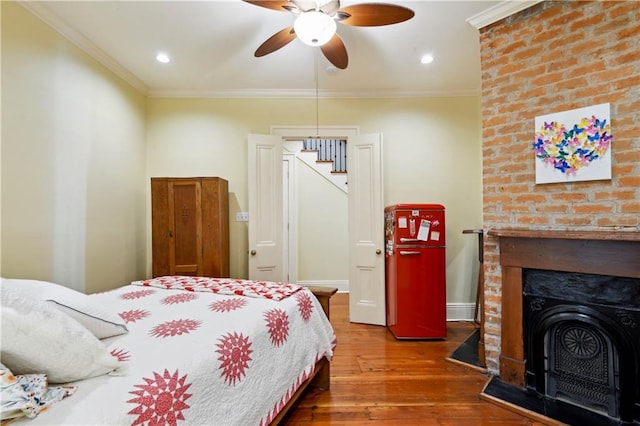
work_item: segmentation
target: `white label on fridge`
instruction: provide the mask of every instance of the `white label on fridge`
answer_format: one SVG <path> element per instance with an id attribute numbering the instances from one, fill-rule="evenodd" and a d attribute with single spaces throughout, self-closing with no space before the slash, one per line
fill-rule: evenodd
<path id="1" fill-rule="evenodd" d="M 421 220 L 421 221 L 418 233 L 417 239 L 423 241 L 428 241 L 430 226 L 431 222 L 427 220 Z"/>
<path id="2" fill-rule="evenodd" d="M 440 237 L 440 232 L 438 231 L 432 231 L 431 234 L 431 240 L 438 241 L 439 241 Z"/>
<path id="3" fill-rule="evenodd" d="M 398 227 L 401 228 L 407 228 L 407 218 L 405 217 L 399 217 L 398 220 Z"/>

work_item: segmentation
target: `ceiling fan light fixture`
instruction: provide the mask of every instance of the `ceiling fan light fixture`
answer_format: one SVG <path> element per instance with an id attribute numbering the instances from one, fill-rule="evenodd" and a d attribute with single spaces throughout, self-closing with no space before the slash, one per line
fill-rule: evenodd
<path id="1" fill-rule="evenodd" d="M 310 46 L 321 46 L 329 42 L 336 32 L 337 25 L 334 19 L 325 13 L 316 11 L 310 11 L 299 14 L 294 23 L 294 30 L 298 38 L 304 43 Z"/>
<path id="2" fill-rule="evenodd" d="M 433 56 L 429 54 L 426 54 L 421 57 L 421 63 L 424 64 L 428 64 L 433 62 L 434 61 L 434 57 Z"/>
<path id="3" fill-rule="evenodd" d="M 165 64 L 170 62 L 171 60 L 167 53 L 162 52 L 158 52 L 156 56 L 156 60 L 161 63 Z"/>

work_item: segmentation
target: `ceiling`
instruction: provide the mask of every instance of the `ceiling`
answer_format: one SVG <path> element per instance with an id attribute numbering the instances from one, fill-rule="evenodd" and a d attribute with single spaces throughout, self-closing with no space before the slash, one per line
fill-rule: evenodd
<path id="1" fill-rule="evenodd" d="M 318 48 L 310 47 L 297 40 L 275 52 L 260 58 L 253 57 L 256 48 L 271 35 L 293 24 L 294 16 L 287 12 L 279 12 L 236 0 L 190 1 L 22 1 L 23 5 L 148 96 L 280 97 L 331 96 L 338 97 L 435 96 L 477 95 L 480 91 L 480 63 L 478 30 L 466 20 L 510 2 L 496 1 L 409 1 L 383 0 L 413 9 L 415 16 L 407 22 L 381 27 L 355 27 L 338 24 L 338 34 L 342 37 L 349 55 L 349 66 L 344 70 L 338 70 L 327 61 Z M 168 53 L 173 60 L 168 65 L 157 62 L 154 57 L 159 50 Z M 436 59 L 430 64 L 420 64 L 420 57 L 428 53 Z M 342 6 L 365 2 L 343 0 Z"/>

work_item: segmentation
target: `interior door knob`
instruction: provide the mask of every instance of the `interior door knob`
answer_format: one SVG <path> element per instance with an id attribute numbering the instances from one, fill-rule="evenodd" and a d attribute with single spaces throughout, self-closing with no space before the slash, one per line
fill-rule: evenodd
<path id="1" fill-rule="evenodd" d="M 255 249 L 254 249 L 250 251 L 250 254 L 253 256 L 257 254 L 255 253 L 257 253 Z"/>
<path id="2" fill-rule="evenodd" d="M 377 255 L 380 255 L 382 253 L 381 249 L 377 249 L 376 252 Z"/>

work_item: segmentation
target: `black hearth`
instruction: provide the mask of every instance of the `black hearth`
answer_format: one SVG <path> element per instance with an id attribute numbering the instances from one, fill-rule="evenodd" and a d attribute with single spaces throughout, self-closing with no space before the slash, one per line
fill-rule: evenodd
<path id="1" fill-rule="evenodd" d="M 526 392 L 545 413 L 562 413 L 563 421 L 573 424 L 592 421 L 601 424 L 640 424 L 640 279 L 533 269 L 523 269 L 523 331 L 525 358 L 525 374 Z"/>

